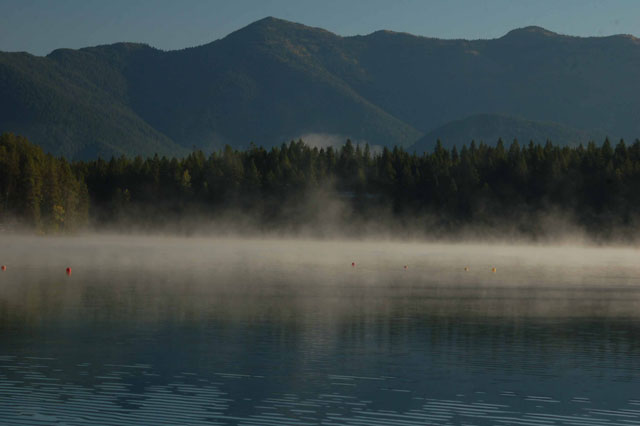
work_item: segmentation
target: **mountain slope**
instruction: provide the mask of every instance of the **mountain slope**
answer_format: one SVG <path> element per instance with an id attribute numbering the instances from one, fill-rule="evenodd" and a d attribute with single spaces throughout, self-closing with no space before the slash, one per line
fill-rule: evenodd
<path id="1" fill-rule="evenodd" d="M 599 38 L 584 38 L 563 36 L 535 27 L 513 30 L 503 37 L 495 40 L 440 40 L 390 32 L 377 32 L 367 36 L 350 38 L 346 41 L 361 67 L 366 71 L 367 79 L 347 80 L 364 96 L 390 113 L 424 132 L 454 120 L 477 113 L 498 111 L 539 121 L 551 121 L 582 129 L 599 129 L 615 137 L 637 137 L 640 133 L 640 121 L 633 118 L 640 103 L 640 82 L 636 76 L 640 69 L 640 40 L 627 36 L 618 36 Z"/>
<path id="2" fill-rule="evenodd" d="M 132 105 L 142 117 L 182 145 L 189 146 L 197 141 L 198 146 L 221 147 L 223 143 L 247 144 L 251 141 L 268 145 L 285 142 L 304 133 L 333 133 L 378 144 L 396 143 L 407 145 L 420 136 L 419 132 L 362 97 L 340 78 L 326 70 L 322 64 L 323 50 L 331 51 L 341 38 L 325 31 L 266 18 L 219 41 L 200 47 L 156 55 L 130 68 L 129 78 L 134 90 L 130 91 Z M 163 72 L 149 74 L 149 67 Z"/>
<path id="3" fill-rule="evenodd" d="M 482 141 L 489 144 L 494 144 L 500 138 L 507 144 L 516 139 L 522 144 L 531 141 L 542 144 L 549 140 L 558 145 L 565 145 L 570 146 L 591 141 L 601 142 L 606 136 L 597 132 L 586 132 L 555 123 L 541 122 L 497 114 L 478 114 L 460 120 L 456 120 L 439 127 L 428 133 L 421 138 L 413 145 L 409 147 L 409 151 L 422 152 L 432 151 L 439 139 L 446 149 L 455 146 L 459 148 L 464 145 L 468 145 L 473 139 L 478 143 Z"/>
<path id="4" fill-rule="evenodd" d="M 84 158 L 102 155 L 148 153 L 174 154 L 183 152 L 181 148 L 141 119 L 137 114 L 94 85 L 77 72 L 68 72 L 45 58 L 40 58 L 25 54 L 12 54 L 0 53 L 0 130 L 19 133 L 33 139 L 47 151 L 66 156 Z"/>
<path id="5" fill-rule="evenodd" d="M 341 37 L 324 30 L 267 17 L 210 44 L 168 53 L 145 45 L 125 43 L 74 50 L 60 49 L 43 58 L 21 53 L 0 53 L 0 131 L 20 132 L 48 150 L 74 159 L 116 154 L 181 154 L 193 148 L 216 149 L 227 143 L 239 148 L 254 143 L 269 146 L 315 132 L 387 146 L 400 145 L 407 147 L 432 130 L 463 117 L 495 111 L 537 122 L 553 122 L 591 134 L 605 134 L 614 139 L 640 137 L 640 79 L 640 40 L 630 36 L 586 38 L 564 36 L 536 27 L 517 29 L 496 40 L 443 40 L 381 30 L 365 36 Z"/>

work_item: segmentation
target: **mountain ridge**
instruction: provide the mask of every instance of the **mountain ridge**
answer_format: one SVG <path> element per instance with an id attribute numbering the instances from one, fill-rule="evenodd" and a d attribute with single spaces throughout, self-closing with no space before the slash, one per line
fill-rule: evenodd
<path id="1" fill-rule="evenodd" d="M 522 27 L 516 27 L 502 35 L 492 38 L 445 38 L 427 35 L 415 34 L 403 31 L 399 31 L 388 29 L 379 29 L 366 34 L 342 35 L 332 32 L 321 27 L 312 26 L 272 16 L 265 16 L 265 17 L 252 22 L 222 37 L 200 45 L 192 46 L 187 46 L 180 48 L 167 50 L 156 47 L 144 42 L 126 41 L 120 41 L 89 46 L 76 49 L 64 47 L 57 48 L 45 55 L 37 55 L 23 51 L 0 51 L 3 53 L 23 53 L 37 57 L 45 57 L 58 50 L 79 50 L 120 45 L 130 45 L 146 47 L 162 52 L 177 52 L 209 45 L 224 39 L 236 33 L 242 32 L 249 29 L 270 26 L 277 26 L 281 28 L 286 26 L 309 30 L 314 30 L 328 34 L 337 38 L 346 39 L 350 38 L 367 37 L 379 33 L 406 35 L 416 38 L 445 41 L 466 41 L 470 42 L 479 41 L 492 41 L 502 39 L 511 35 L 523 33 L 544 34 L 551 36 L 563 37 L 577 39 L 591 39 L 624 38 L 636 40 L 640 40 L 640 38 L 632 34 L 622 33 L 614 34 L 603 36 L 582 36 L 565 34 L 556 32 L 537 25 L 530 25 Z"/>
<path id="2" fill-rule="evenodd" d="M 567 146 L 575 146 L 593 141 L 603 142 L 608 135 L 598 131 L 584 131 L 568 127 L 558 123 L 534 121 L 498 113 L 484 113 L 473 115 L 448 123 L 429 132 L 409 147 L 408 151 L 424 152 L 433 150 L 439 140 L 444 148 L 452 149 L 455 145 L 459 148 L 465 145 L 469 145 L 471 141 L 494 144 L 500 139 L 505 143 L 510 143 L 514 140 L 518 140 L 520 144 L 532 142 L 542 144 L 549 140 L 557 144 Z"/>
<path id="3" fill-rule="evenodd" d="M 20 132 L 55 154 L 75 158 L 128 154 L 182 155 L 192 149 L 216 150 L 228 143 L 240 149 L 252 142 L 269 147 L 306 134 L 331 134 L 379 145 L 408 147 L 436 128 L 474 114 L 496 111 L 536 122 L 553 122 L 587 133 L 596 127 L 613 138 L 640 136 L 640 124 L 634 111 L 640 110 L 640 42 L 627 36 L 589 38 L 562 35 L 537 26 L 512 30 L 499 38 L 484 40 L 439 39 L 383 30 L 364 35 L 340 36 L 326 30 L 268 16 L 207 44 L 167 52 L 143 43 L 126 42 L 75 49 L 57 49 L 45 56 L 2 52 L 0 61 L 0 131 Z"/>

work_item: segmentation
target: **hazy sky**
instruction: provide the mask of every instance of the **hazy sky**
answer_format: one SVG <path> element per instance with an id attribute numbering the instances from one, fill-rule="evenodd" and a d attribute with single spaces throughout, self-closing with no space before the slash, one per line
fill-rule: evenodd
<path id="1" fill-rule="evenodd" d="M 324 28 L 341 35 L 367 34 L 379 29 L 387 29 L 443 38 L 496 38 L 514 28 L 530 25 L 538 25 L 559 33 L 584 36 L 626 33 L 640 36 L 640 0 L 383 0 L 229 0 L 0 0 L 0 51 L 27 51 L 41 56 L 58 47 L 76 48 L 121 41 L 143 42 L 165 50 L 176 49 L 203 44 L 222 37 L 260 18 L 272 16 Z"/>

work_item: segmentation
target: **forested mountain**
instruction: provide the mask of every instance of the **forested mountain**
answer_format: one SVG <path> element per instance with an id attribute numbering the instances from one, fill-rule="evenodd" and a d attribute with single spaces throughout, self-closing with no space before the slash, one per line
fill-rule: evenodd
<path id="1" fill-rule="evenodd" d="M 114 81 L 109 81 L 108 68 L 96 64 L 98 72 L 93 81 L 85 75 L 86 69 L 61 66 L 54 58 L 63 56 L 57 52 L 50 57 L 42 58 L 22 53 L 0 53 L 0 129 L 27 135 L 47 151 L 72 158 L 90 158 L 98 155 L 109 156 L 116 153 L 157 152 L 164 154 L 181 154 L 181 147 L 156 130 L 142 119 L 125 103 L 108 92 L 114 85 Z M 100 87 L 98 76 L 104 79 L 104 88 Z M 87 61 L 79 61 L 85 66 Z M 80 56 L 79 51 L 73 54 Z"/>
<path id="2" fill-rule="evenodd" d="M 456 120 L 439 127 L 427 133 L 408 149 L 408 151 L 424 152 L 433 150 L 438 140 L 447 148 L 467 146 L 472 140 L 493 144 L 500 139 L 509 143 L 515 139 L 523 143 L 533 142 L 542 144 L 549 140 L 557 144 L 565 146 L 574 146 L 587 141 L 603 141 L 607 136 L 596 131 L 586 132 L 555 123 L 536 121 L 498 114 L 476 114 L 460 120 Z"/>
<path id="3" fill-rule="evenodd" d="M 341 37 L 324 30 L 267 17 L 210 44 L 168 53 L 145 45 L 125 43 L 74 50 L 60 49 L 42 58 L 23 53 L 0 53 L 0 131 L 21 132 L 49 151 L 72 158 L 84 158 L 121 153 L 150 155 L 154 153 L 180 155 L 194 148 L 217 149 L 228 143 L 235 147 L 246 147 L 251 142 L 269 146 L 312 133 L 331 134 L 376 145 L 408 147 L 427 133 L 449 122 L 480 113 L 497 113 L 565 126 L 631 140 L 640 135 L 640 80 L 640 40 L 630 36 L 582 38 L 556 34 L 537 27 L 517 29 L 496 40 L 443 40 L 381 30 L 365 36 Z"/>

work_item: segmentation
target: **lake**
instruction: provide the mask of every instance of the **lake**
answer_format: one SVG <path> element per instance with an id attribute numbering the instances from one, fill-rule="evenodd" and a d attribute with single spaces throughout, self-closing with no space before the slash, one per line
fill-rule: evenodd
<path id="1" fill-rule="evenodd" d="M 10 425 L 525 425 L 640 425 L 640 251 L 634 248 L 461 244 L 378 241 L 327 241 L 260 239 L 215 239 L 133 236 L 30 237 L 1 235 L 0 260 L 8 269 L 0 274 L 0 423 Z"/>

